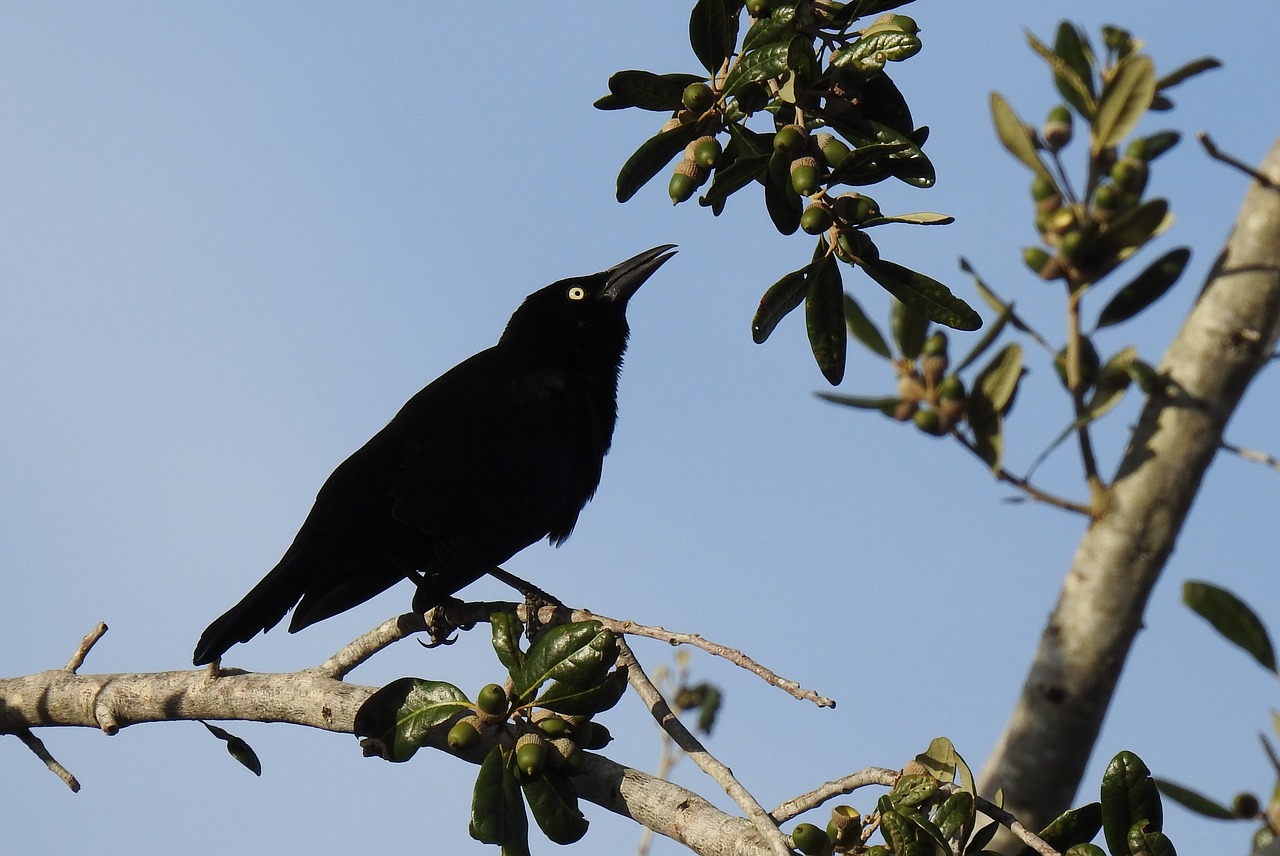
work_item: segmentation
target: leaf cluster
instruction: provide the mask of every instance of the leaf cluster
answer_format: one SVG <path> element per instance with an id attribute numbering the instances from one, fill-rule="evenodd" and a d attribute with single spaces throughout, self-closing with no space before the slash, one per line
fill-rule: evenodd
<path id="1" fill-rule="evenodd" d="M 911 58 L 923 48 L 914 19 L 888 10 L 906 5 L 911 0 L 858 0 L 854 2 L 698 0 L 691 14 L 688 38 L 706 75 L 628 70 L 615 73 L 596 107 L 607 110 L 633 108 L 668 113 L 668 121 L 627 160 L 617 178 L 617 198 L 625 202 L 678 157 L 667 191 L 676 204 L 710 182 L 698 202 L 719 216 L 731 196 L 753 185 L 762 187 L 764 206 L 775 228 L 785 236 L 801 231 L 819 237 L 811 263 L 784 276 L 764 293 L 752 324 L 753 338 L 762 343 L 784 316 L 804 303 L 811 350 L 823 375 L 834 385 L 843 378 L 847 339 L 842 308 L 843 280 L 839 262 L 861 270 L 890 293 L 936 323 L 962 330 L 978 329 L 982 318 L 938 281 L 898 264 L 882 260 L 868 229 L 891 223 L 934 225 L 952 222 L 949 216 L 926 212 L 885 216 L 875 200 L 854 189 L 894 179 L 914 187 L 930 187 L 936 182 L 936 170 L 923 150 L 929 128 L 915 125 L 909 106 L 887 72 L 888 65 Z"/>
<path id="2" fill-rule="evenodd" d="M 447 744 L 460 755 L 481 761 L 474 789 L 469 833 L 478 841 L 500 845 L 507 854 L 528 854 L 528 811 L 548 839 L 564 845 L 581 839 L 589 826 L 579 807 L 573 776 L 582 771 L 583 749 L 600 749 L 611 739 L 606 729 L 591 718 L 613 707 L 627 689 L 627 669 L 616 665 L 618 648 L 616 635 L 596 620 L 558 625 L 544 630 L 525 651 L 519 641 L 524 626 L 510 613 L 496 613 L 490 618 L 494 651 L 508 673 L 503 685 L 489 684 L 473 700 L 451 683 L 408 677 L 395 680 L 371 696 L 356 714 L 354 732 L 363 739 L 366 752 L 397 762 L 407 761 L 424 745 L 447 734 Z"/>

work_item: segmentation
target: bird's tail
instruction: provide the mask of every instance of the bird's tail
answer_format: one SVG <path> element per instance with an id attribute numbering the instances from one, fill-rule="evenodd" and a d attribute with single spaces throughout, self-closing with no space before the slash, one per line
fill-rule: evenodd
<path id="1" fill-rule="evenodd" d="M 297 579 L 287 559 L 279 564 L 234 606 L 210 624 L 201 635 L 194 652 L 193 661 L 198 667 L 219 658 L 234 644 L 247 641 L 259 633 L 273 628 L 299 600 L 304 595 L 304 585 Z"/>

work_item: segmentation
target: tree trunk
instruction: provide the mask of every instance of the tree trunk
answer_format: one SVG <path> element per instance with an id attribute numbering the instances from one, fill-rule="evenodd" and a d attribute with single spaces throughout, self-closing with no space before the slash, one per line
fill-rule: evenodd
<path id="1" fill-rule="evenodd" d="M 1038 829 L 1068 807 L 1074 798 L 1153 588 L 1170 555 L 1206 471 L 1220 445 L 1226 425 L 1250 381 L 1270 358 L 1280 332 L 1280 190 L 1254 182 L 1248 191 L 1232 233 L 1208 277 L 1203 292 L 1159 366 L 1168 388 L 1149 397 L 1116 475 L 1105 512 L 1089 527 L 1079 544 L 1055 608 L 1045 628 L 1019 700 L 979 780 L 982 794 L 1004 788 L 1005 807 L 1032 829 Z M 1260 172 L 1280 183 L 1280 140 L 1265 158 Z"/>

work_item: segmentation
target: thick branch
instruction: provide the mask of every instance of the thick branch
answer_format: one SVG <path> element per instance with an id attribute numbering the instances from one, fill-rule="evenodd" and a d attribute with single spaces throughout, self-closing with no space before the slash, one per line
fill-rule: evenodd
<path id="1" fill-rule="evenodd" d="M 1020 699 L 982 775 L 981 790 L 986 794 L 1003 787 L 1011 811 L 1035 829 L 1067 807 L 1076 791 L 1154 585 L 1171 552 L 1207 468 L 1221 444 L 1224 428 L 1249 383 L 1273 352 L 1280 329 L 1280 193 L 1255 183 L 1248 191 L 1231 237 L 1211 272 L 1199 300 L 1161 362 L 1160 373 L 1168 380 L 1167 391 L 1150 396 L 1116 475 L 1106 510 L 1089 528 L 1080 543 L 1054 611 L 1046 627 Z M 1280 178 L 1280 146 L 1277 142 L 1261 167 L 1263 173 Z"/>

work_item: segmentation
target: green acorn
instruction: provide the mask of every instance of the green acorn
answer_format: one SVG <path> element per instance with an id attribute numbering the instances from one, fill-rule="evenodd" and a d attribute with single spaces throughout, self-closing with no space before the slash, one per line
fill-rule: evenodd
<path id="1" fill-rule="evenodd" d="M 831 227 L 833 220 L 831 212 L 825 205 L 817 204 L 812 204 L 801 213 L 800 226 L 806 233 L 813 235 L 823 234 Z"/>
<path id="2" fill-rule="evenodd" d="M 1103 223 L 1110 221 L 1122 208 L 1123 196 L 1112 184 L 1101 184 L 1095 192 L 1093 199 L 1093 215 L 1096 220 Z"/>
<path id="3" fill-rule="evenodd" d="M 1078 229 L 1073 229 L 1062 235 L 1059 247 L 1059 252 L 1062 257 L 1072 262 L 1078 262 L 1083 256 L 1088 247 L 1086 242 L 1084 233 Z"/>
<path id="4" fill-rule="evenodd" d="M 1033 181 L 1031 187 L 1031 195 L 1036 204 L 1036 212 L 1050 212 L 1061 207 L 1062 199 L 1056 184 L 1049 178 L 1042 176 L 1037 176 Z"/>
<path id="5" fill-rule="evenodd" d="M 707 169 L 712 169 L 719 164 L 723 152 L 720 142 L 713 136 L 708 135 L 698 138 L 686 148 L 685 158 L 692 160 Z"/>
<path id="6" fill-rule="evenodd" d="M 763 18 L 769 16 L 771 9 L 771 0 L 747 0 L 745 5 L 748 12 L 753 18 Z"/>
<path id="7" fill-rule="evenodd" d="M 818 149 L 826 163 L 833 169 L 837 167 L 850 152 L 850 148 L 842 141 L 830 133 L 823 132 L 817 134 L 815 138 Z"/>
<path id="8" fill-rule="evenodd" d="M 1068 144 L 1072 137 L 1072 114 L 1064 105 L 1056 105 L 1049 113 L 1045 123 L 1041 129 L 1041 135 L 1045 143 L 1051 151 L 1056 152 L 1060 150 Z"/>
<path id="9" fill-rule="evenodd" d="M 1065 268 L 1060 258 L 1051 255 L 1041 247 L 1028 247 L 1023 249 L 1023 259 L 1026 266 L 1043 279 L 1050 280 L 1061 278 L 1065 273 Z"/>
<path id="10" fill-rule="evenodd" d="M 788 157 L 797 157 L 801 155 L 807 146 L 807 135 L 804 129 L 797 125 L 786 125 L 775 133 L 773 141 L 773 148 L 778 152 Z"/>
<path id="11" fill-rule="evenodd" d="M 923 432 L 932 436 L 943 436 L 947 431 L 943 428 L 941 418 L 937 410 L 931 409 L 917 409 L 913 415 L 913 423 Z"/>
<path id="12" fill-rule="evenodd" d="M 1146 185 L 1149 173 L 1149 169 L 1145 161 L 1129 157 L 1125 157 L 1116 162 L 1111 168 L 1109 174 L 1112 182 L 1116 188 L 1125 193 L 1133 193 L 1140 194 Z"/>
<path id="13" fill-rule="evenodd" d="M 502 686 L 491 683 L 482 688 L 477 697 L 477 711 L 492 716 L 503 716 L 509 711 L 509 701 L 506 690 Z"/>
<path id="14" fill-rule="evenodd" d="M 552 715 L 540 719 L 535 723 L 545 736 L 552 738 L 557 738 L 569 735 L 571 730 L 569 724 L 562 718 L 558 716 Z"/>
<path id="15" fill-rule="evenodd" d="M 828 836 L 836 846 L 847 847 L 856 843 L 861 843 L 860 835 L 862 827 L 860 814 L 853 806 L 843 805 L 832 808 L 832 817 L 827 826 L 827 832 Z"/>
<path id="16" fill-rule="evenodd" d="M 822 853 L 831 846 L 831 841 L 825 831 L 810 823 L 800 823 L 793 830 L 791 836 L 796 847 L 807 856 L 815 856 Z"/>
<path id="17" fill-rule="evenodd" d="M 800 196 L 810 196 L 818 192 L 820 188 L 820 173 L 816 159 L 809 156 L 803 156 L 792 161 L 790 165 L 790 175 L 792 187 Z"/>
<path id="18" fill-rule="evenodd" d="M 858 260 L 867 260 L 874 261 L 879 258 L 878 249 L 872 240 L 863 232 L 857 229 L 842 230 L 837 240 L 835 252 L 838 258 L 851 264 Z"/>
<path id="19" fill-rule="evenodd" d="M 1072 207 L 1062 207 L 1053 212 L 1046 221 L 1047 233 L 1061 236 L 1079 225 L 1077 213 Z"/>
<path id="20" fill-rule="evenodd" d="M 947 337 L 941 330 L 935 330 L 926 338 L 922 349 L 921 370 L 927 388 L 935 387 L 942 379 L 949 365 L 947 350 Z"/>
<path id="21" fill-rule="evenodd" d="M 695 113 L 700 114 L 704 113 L 715 103 L 715 95 L 711 88 L 705 83 L 695 82 L 688 85 L 682 93 L 682 102 L 686 108 Z"/>
<path id="22" fill-rule="evenodd" d="M 521 736 L 515 746 L 515 759 L 517 769 L 526 780 L 532 780 L 540 777 L 546 765 L 548 754 L 548 740 L 539 734 L 527 733 Z"/>
<path id="23" fill-rule="evenodd" d="M 873 198 L 854 192 L 850 192 L 840 195 L 835 201 L 835 212 L 838 219 L 853 225 L 858 225 L 880 215 L 881 212 L 877 202 Z"/>
<path id="24" fill-rule="evenodd" d="M 674 205 L 685 201 L 692 197 L 697 188 L 706 180 L 707 170 L 693 160 L 682 160 L 676 166 L 669 183 L 668 193 Z"/>
<path id="25" fill-rule="evenodd" d="M 1236 817 L 1244 819 L 1251 819 L 1256 817 L 1260 810 L 1259 800 L 1254 794 L 1246 792 L 1241 792 L 1234 797 L 1232 801 L 1232 809 Z"/>
<path id="26" fill-rule="evenodd" d="M 573 739 L 566 737 L 559 737 L 548 742 L 548 761 L 554 767 L 562 767 L 572 755 L 578 752 L 578 747 Z"/>
<path id="27" fill-rule="evenodd" d="M 452 750 L 459 753 L 468 751 L 479 745 L 481 737 L 477 719 L 473 717 L 467 717 L 454 724 L 449 731 L 446 738 L 447 743 Z"/>

